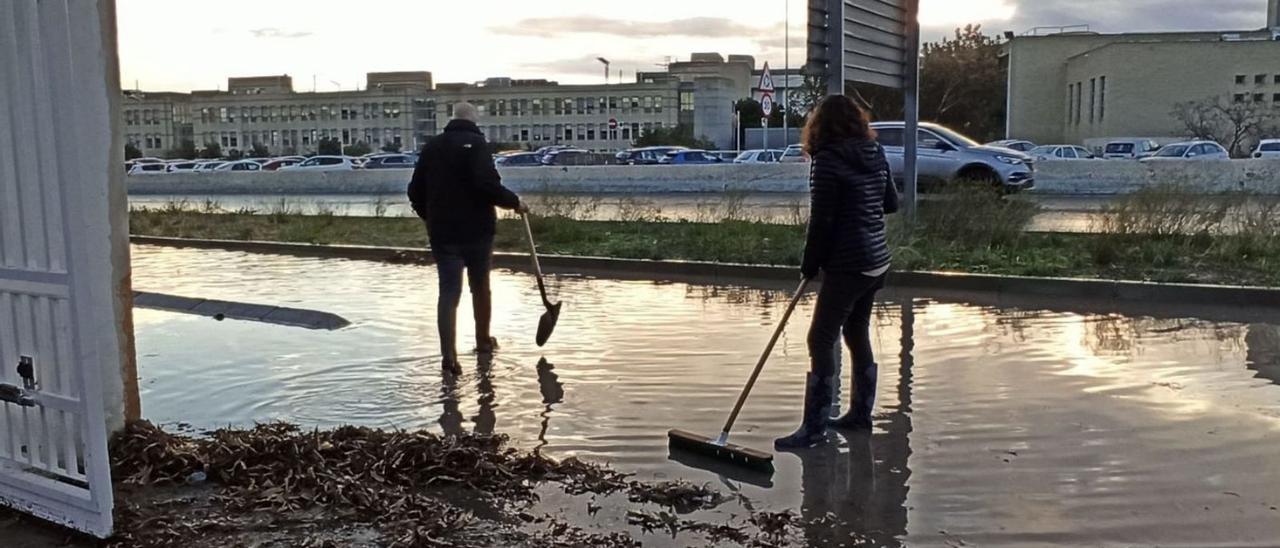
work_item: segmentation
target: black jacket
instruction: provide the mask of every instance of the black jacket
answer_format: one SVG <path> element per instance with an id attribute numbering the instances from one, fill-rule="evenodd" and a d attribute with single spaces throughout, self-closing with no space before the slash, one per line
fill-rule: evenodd
<path id="1" fill-rule="evenodd" d="M 408 196 L 415 212 L 426 221 L 429 237 L 433 244 L 464 244 L 481 242 L 494 236 L 496 228 L 496 206 L 515 210 L 519 205 L 519 197 L 504 186 L 487 149 L 484 136 L 475 123 L 463 120 L 451 120 L 442 134 L 431 139 L 423 148 L 408 188 Z"/>
<path id="2" fill-rule="evenodd" d="M 813 156 L 810 175 L 811 197 L 810 219 L 801 273 L 810 278 L 815 277 L 820 269 L 831 272 L 854 273 L 872 271 L 889 264 L 891 258 L 886 239 L 884 215 L 898 211 L 898 196 L 891 182 L 890 171 L 882 146 L 872 140 L 850 140 L 825 146 Z"/>

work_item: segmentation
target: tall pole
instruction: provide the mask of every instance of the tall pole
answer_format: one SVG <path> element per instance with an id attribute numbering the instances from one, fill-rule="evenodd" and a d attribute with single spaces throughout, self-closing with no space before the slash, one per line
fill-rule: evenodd
<path id="1" fill-rule="evenodd" d="M 825 0 L 827 9 L 827 40 L 828 48 L 827 52 L 828 70 L 827 79 L 828 95 L 844 95 L 844 69 L 845 65 L 844 40 L 844 0 Z"/>
<path id="2" fill-rule="evenodd" d="M 789 0 L 784 0 L 784 9 L 785 13 L 784 22 L 784 66 L 783 79 L 782 102 L 783 123 L 784 135 L 784 149 L 790 145 L 789 126 L 788 116 L 789 112 L 789 54 L 790 50 L 789 43 Z"/>
<path id="3" fill-rule="evenodd" d="M 907 51 L 904 82 L 905 102 L 904 168 L 903 172 L 905 196 L 905 211 L 908 221 L 913 223 L 916 218 L 918 199 L 918 140 L 919 104 L 919 42 L 920 30 L 918 16 L 919 0 L 906 0 L 906 45 Z"/>

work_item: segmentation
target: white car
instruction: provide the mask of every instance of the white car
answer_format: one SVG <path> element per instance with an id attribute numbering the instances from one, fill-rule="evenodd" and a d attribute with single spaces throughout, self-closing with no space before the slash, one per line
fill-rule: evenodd
<path id="1" fill-rule="evenodd" d="M 783 151 L 777 150 L 768 150 L 759 149 L 755 150 L 749 150 L 741 152 L 737 157 L 731 161 L 735 164 L 750 164 L 777 163 L 783 154 Z"/>
<path id="2" fill-rule="evenodd" d="M 1163 146 L 1153 155 L 1142 159 L 1143 162 L 1158 161 L 1187 160 L 1229 160 L 1230 156 L 1226 149 L 1217 143 L 1209 141 L 1190 141 Z"/>
<path id="3" fill-rule="evenodd" d="M 261 164 L 253 160 L 242 160 L 236 161 L 228 162 L 216 167 L 213 171 L 219 172 L 240 171 L 260 171 L 262 168 Z"/>
<path id="4" fill-rule="evenodd" d="M 802 146 L 803 145 L 796 144 L 788 146 L 783 152 L 783 156 L 778 160 L 781 163 L 804 163 L 809 161 L 808 157 L 804 154 Z"/>
<path id="5" fill-rule="evenodd" d="M 200 163 L 192 169 L 192 172 L 200 173 L 211 172 L 224 163 L 225 161 L 215 160 L 213 161 L 205 161 Z"/>
<path id="6" fill-rule="evenodd" d="M 997 147 L 1027 153 L 1029 154 L 1031 150 L 1037 148 L 1036 144 L 1030 141 L 1022 140 L 1011 139 L 1007 140 L 1003 140 L 987 143 L 985 146 Z"/>
<path id="7" fill-rule="evenodd" d="M 172 162 L 167 165 L 167 172 L 170 173 L 193 172 L 195 169 L 201 162 L 193 161 L 181 161 L 179 162 Z"/>
<path id="8" fill-rule="evenodd" d="M 1029 155 L 1038 160 L 1063 160 L 1094 159 L 1098 158 L 1093 153 L 1084 147 L 1073 145 L 1042 145 L 1025 152 Z"/>
<path id="9" fill-rule="evenodd" d="M 1256 159 L 1275 159 L 1280 158 L 1280 139 L 1263 139 L 1260 143 L 1257 148 L 1252 154 L 1252 157 Z"/>
<path id="10" fill-rule="evenodd" d="M 127 174 L 130 175 L 149 175 L 162 174 L 166 173 L 168 167 L 167 164 L 161 163 L 137 163 L 130 168 Z"/>
<path id="11" fill-rule="evenodd" d="M 1148 139 L 1137 139 L 1135 140 L 1120 140 L 1108 142 L 1104 149 L 1103 157 L 1106 159 L 1140 159 L 1154 155 L 1156 151 L 1160 149 L 1159 145 L 1153 141 Z"/>
<path id="12" fill-rule="evenodd" d="M 281 168 L 280 171 L 349 171 L 357 168 L 352 158 L 343 156 L 315 156 L 295 165 Z"/>

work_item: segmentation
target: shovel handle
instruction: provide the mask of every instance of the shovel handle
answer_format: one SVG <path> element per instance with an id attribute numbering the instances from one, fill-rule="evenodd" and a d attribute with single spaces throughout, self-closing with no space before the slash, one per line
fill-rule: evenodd
<path id="1" fill-rule="evenodd" d="M 793 312 L 809 284 L 809 279 L 803 279 L 796 290 L 756 366 L 743 390 L 722 431 L 720 440 L 727 442 L 728 433 L 732 428 L 737 418 L 776 344 L 784 330 Z"/>
<path id="2" fill-rule="evenodd" d="M 521 214 L 531 252 L 532 262 L 536 275 L 536 279 L 540 292 L 543 301 L 546 306 L 550 306 L 543 279 L 543 274 L 541 269 L 536 246 L 533 236 L 527 212 Z"/>

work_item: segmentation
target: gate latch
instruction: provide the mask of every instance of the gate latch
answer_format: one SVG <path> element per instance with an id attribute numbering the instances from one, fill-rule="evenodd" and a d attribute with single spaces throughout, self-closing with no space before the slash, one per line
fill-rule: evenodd
<path id="1" fill-rule="evenodd" d="M 17 373 L 22 379 L 23 387 L 0 383 L 0 401 L 7 402 L 25 407 L 33 407 L 37 405 L 35 394 L 38 386 L 34 373 L 34 361 L 32 357 L 26 356 L 21 356 L 17 368 Z"/>

